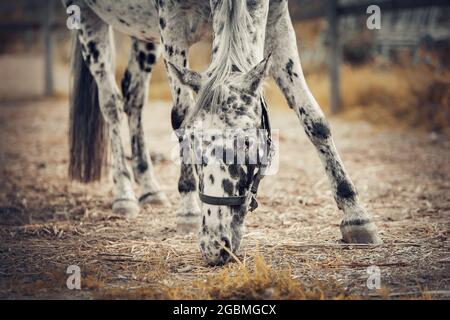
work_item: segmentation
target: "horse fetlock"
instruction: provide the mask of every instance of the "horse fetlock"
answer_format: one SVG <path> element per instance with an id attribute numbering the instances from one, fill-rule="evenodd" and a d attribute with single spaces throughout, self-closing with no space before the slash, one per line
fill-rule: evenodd
<path id="1" fill-rule="evenodd" d="M 169 207 L 171 206 L 170 202 L 164 192 L 160 191 L 153 191 L 147 192 L 143 191 L 140 196 L 139 198 L 139 202 L 141 205 L 145 204 L 149 204 L 160 205 L 165 207 Z"/>
<path id="2" fill-rule="evenodd" d="M 140 208 L 138 203 L 136 199 L 130 198 L 129 199 L 125 198 L 118 198 L 116 199 L 115 199 L 112 207 L 113 213 L 113 214 L 121 216 L 127 218 L 135 218 L 139 214 Z"/>
<path id="3" fill-rule="evenodd" d="M 181 199 L 179 207 L 177 211 L 177 216 L 182 218 L 191 217 L 196 217 L 200 216 L 201 212 L 198 202 L 198 196 L 196 192 L 188 192 L 184 193 L 181 193 Z"/>

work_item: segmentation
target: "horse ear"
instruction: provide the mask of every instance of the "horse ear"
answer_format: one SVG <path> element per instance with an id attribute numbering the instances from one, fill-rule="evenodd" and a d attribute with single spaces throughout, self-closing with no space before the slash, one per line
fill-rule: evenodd
<path id="1" fill-rule="evenodd" d="M 243 84 L 245 89 L 251 92 L 256 92 L 261 87 L 263 82 L 268 74 L 270 68 L 271 62 L 271 54 L 270 54 L 248 72 L 244 75 Z"/>
<path id="2" fill-rule="evenodd" d="M 176 66 L 170 62 L 168 62 L 168 64 L 169 68 L 178 79 L 180 83 L 189 87 L 198 94 L 203 82 L 203 77 L 200 73 L 190 70 L 186 68 L 182 68 L 181 70 Z"/>

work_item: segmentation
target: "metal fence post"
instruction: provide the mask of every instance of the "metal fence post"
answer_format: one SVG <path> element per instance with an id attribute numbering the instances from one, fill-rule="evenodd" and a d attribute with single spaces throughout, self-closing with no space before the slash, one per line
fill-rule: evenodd
<path id="1" fill-rule="evenodd" d="M 44 93 L 47 97 L 54 93 L 54 69 L 53 71 L 54 55 L 53 30 L 52 29 L 53 25 L 54 9 L 54 0 L 46 0 L 46 6 L 45 11 L 43 15 L 43 29 L 44 51 L 44 80 L 45 86 Z"/>
<path id="2" fill-rule="evenodd" d="M 340 96 L 340 67 L 341 55 L 339 41 L 339 33 L 338 26 L 339 28 L 338 13 L 338 0 L 327 0 L 327 11 L 329 46 L 330 48 L 328 66 L 329 71 L 330 89 L 330 107 L 331 113 L 336 113 L 339 109 L 341 101 Z"/>

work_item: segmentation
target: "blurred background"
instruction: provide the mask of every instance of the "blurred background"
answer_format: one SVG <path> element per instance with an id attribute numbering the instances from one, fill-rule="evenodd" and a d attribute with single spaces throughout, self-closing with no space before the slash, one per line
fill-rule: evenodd
<path id="1" fill-rule="evenodd" d="M 431 1 L 409 0 L 400 1 L 380 0 L 367 1 L 363 0 L 290 0 L 289 4 L 305 75 L 313 93 L 326 113 L 335 113 L 342 117 L 364 119 L 374 124 L 403 126 L 438 133 L 448 133 L 450 121 L 450 1 Z M 71 33 L 66 27 L 67 16 L 59 0 L 1 0 L 0 5 L 0 101 L 9 101 L 36 99 L 47 96 L 58 98 L 67 98 L 69 85 L 69 67 L 71 48 Z M 150 89 L 150 100 L 171 100 L 170 93 L 163 64 L 160 60 L 154 72 Z M 190 64 L 193 69 L 202 70 L 209 64 L 210 42 L 196 44 L 191 50 Z M 117 60 L 117 79 L 121 78 L 128 59 L 130 39 L 116 32 Z M 369 30 L 366 25 L 367 17 L 366 8 L 372 4 L 379 4 L 381 11 L 381 30 Z M 270 80 L 266 93 L 272 108 L 287 108 L 285 100 L 276 86 Z M 339 61 L 338 66 L 332 61 Z"/>

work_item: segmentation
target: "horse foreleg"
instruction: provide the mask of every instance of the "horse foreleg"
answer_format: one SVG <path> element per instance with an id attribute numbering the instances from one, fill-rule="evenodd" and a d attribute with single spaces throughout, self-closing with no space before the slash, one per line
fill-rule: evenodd
<path id="1" fill-rule="evenodd" d="M 172 96 L 174 104 L 172 109 L 171 116 L 172 128 L 178 136 L 180 140 L 180 145 L 181 167 L 178 188 L 181 198 L 180 206 L 176 213 L 181 217 L 196 217 L 200 215 L 200 210 L 198 202 L 197 185 L 197 179 L 193 164 L 188 161 L 183 161 L 187 158 L 185 153 L 189 151 L 182 145 L 183 134 L 178 131 L 189 111 L 194 104 L 192 93 L 187 87 L 180 84 L 172 69 L 168 67 L 167 62 L 169 62 L 180 69 L 188 65 L 189 44 L 185 36 L 186 30 L 190 30 L 189 24 L 183 18 L 183 11 L 179 7 L 178 3 L 166 3 L 160 5 L 159 9 L 161 41 L 164 48 L 163 54 L 166 64 Z M 174 12 L 180 12 L 175 15 Z"/>
<path id="2" fill-rule="evenodd" d="M 329 179 L 338 208 L 343 211 L 344 217 L 341 226 L 341 231 L 344 241 L 354 243 L 377 243 L 382 242 L 378 236 L 376 228 L 369 215 L 359 202 L 356 189 L 344 167 L 334 144 L 329 126 L 320 107 L 311 93 L 306 83 L 302 70 L 296 42 L 296 38 L 287 7 L 287 1 L 283 1 L 271 4 L 266 33 L 266 53 L 272 52 L 273 59 L 271 73 L 277 84 L 282 91 L 290 107 L 295 111 L 301 122 L 308 137 L 315 147 Z"/>

